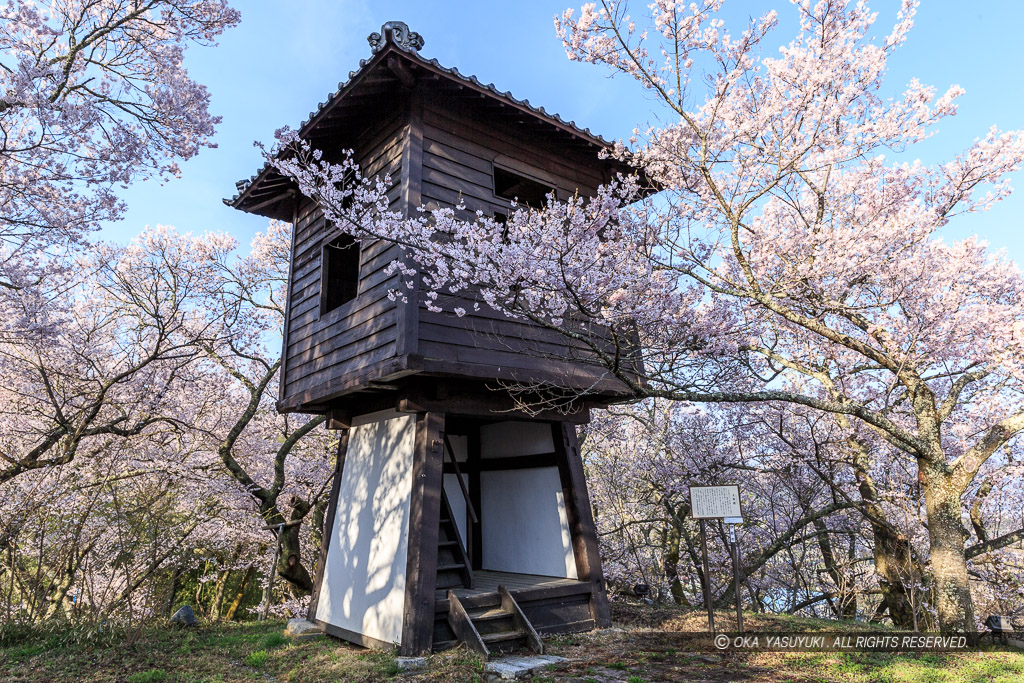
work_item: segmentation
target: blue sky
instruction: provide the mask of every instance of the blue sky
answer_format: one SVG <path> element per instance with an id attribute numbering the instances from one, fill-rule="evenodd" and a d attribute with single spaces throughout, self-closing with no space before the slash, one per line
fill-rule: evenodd
<path id="1" fill-rule="evenodd" d="M 657 121 L 656 105 L 625 77 L 610 78 L 602 67 L 569 62 L 553 30 L 552 17 L 571 5 L 564 0 L 418 2 L 345 0 L 233 0 L 242 13 L 241 25 L 225 34 L 216 48 L 191 49 L 185 59 L 191 73 L 211 91 L 213 111 L 224 118 L 215 139 L 218 145 L 182 165 L 182 176 L 163 185 L 154 181 L 137 184 L 122 194 L 130 207 L 124 220 L 104 227 L 101 238 L 125 242 L 147 225 L 172 225 L 185 232 L 228 231 L 244 243 L 265 226 L 265 220 L 224 207 L 220 199 L 235 194 L 234 181 L 251 175 L 263 163 L 253 141 L 272 142 L 274 130 L 283 125 L 297 126 L 370 53 L 365 37 L 390 19 L 404 20 L 427 41 L 422 54 L 498 86 L 609 138 L 627 137 L 635 124 Z M 955 82 L 966 89 L 958 115 L 942 124 L 938 135 L 913 150 L 913 156 L 932 163 L 952 156 L 994 125 L 1004 130 L 1024 127 L 1024 58 L 1019 27 L 1024 26 L 1024 3 L 1016 0 L 924 0 L 910 39 L 891 62 L 888 83 L 895 95 L 913 76 L 942 90 Z M 950 239 L 978 233 L 994 247 L 1005 247 L 1017 262 L 1024 264 L 1024 173 L 1015 174 L 1017 193 L 985 215 L 960 217 L 947 235 Z M 780 29 L 765 43 L 772 49 L 791 40 L 794 11 L 786 0 L 730 0 L 723 15 L 735 33 L 747 17 L 774 8 L 780 12 Z M 881 15 L 877 30 L 888 31 L 899 3 L 894 0 L 873 0 L 872 5 Z M 639 14 L 647 1 L 634 3 Z"/>

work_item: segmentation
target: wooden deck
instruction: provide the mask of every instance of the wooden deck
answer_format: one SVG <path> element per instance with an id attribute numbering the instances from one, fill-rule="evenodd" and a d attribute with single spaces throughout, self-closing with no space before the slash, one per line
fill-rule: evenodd
<path id="1" fill-rule="evenodd" d="M 589 592 L 589 588 L 586 583 L 572 579 L 537 575 L 484 570 L 474 571 L 474 587 L 470 589 L 462 588 L 454 590 L 460 598 L 478 594 L 497 592 L 499 585 L 504 585 L 511 593 L 557 587 L 579 587 L 581 592 Z"/>

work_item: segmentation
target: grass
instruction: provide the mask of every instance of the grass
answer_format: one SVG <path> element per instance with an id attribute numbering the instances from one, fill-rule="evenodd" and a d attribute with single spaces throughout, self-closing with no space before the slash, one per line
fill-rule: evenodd
<path id="1" fill-rule="evenodd" d="M 131 674 L 128 678 L 128 683 L 157 683 L 168 680 L 168 675 L 166 671 L 162 669 L 153 669 L 146 671 L 142 671 Z"/>
<path id="2" fill-rule="evenodd" d="M 1024 680 L 1024 652 L 908 653 L 845 652 L 839 653 L 713 652 L 687 652 L 680 648 L 678 633 L 706 629 L 706 616 L 703 612 L 633 605 L 613 604 L 613 621 L 619 630 L 550 638 L 545 645 L 549 653 L 568 657 L 571 661 L 552 673 L 557 681 L 625 681 L 632 683 L 647 681 L 702 681 L 717 683 L 740 680 L 746 683 L 1018 683 Z M 744 614 L 745 625 L 762 633 L 809 631 L 839 632 L 868 630 L 864 624 L 774 615 Z M 734 615 L 715 614 L 720 629 L 734 629 Z"/>
<path id="3" fill-rule="evenodd" d="M 142 628 L 131 631 L 108 630 L 102 634 L 83 629 L 61 631 L 55 624 L 32 629 L 0 627 L 0 681 L 15 683 L 42 683 L 76 681 L 95 683 L 229 683 L 250 681 L 286 683 L 332 681 L 375 682 L 391 679 L 401 673 L 393 653 L 370 651 L 327 638 L 293 642 L 282 635 L 285 621 L 270 621 L 258 623 L 204 625 L 191 629 Z M 478 657 L 462 650 L 432 656 L 430 669 L 419 676 L 423 680 L 445 682 L 482 680 L 483 664 Z"/>
<path id="4" fill-rule="evenodd" d="M 263 667 L 267 661 L 268 655 L 267 650 L 257 650 L 248 654 L 245 659 L 245 664 L 250 667 L 257 669 Z"/>
<path id="5" fill-rule="evenodd" d="M 141 628 L 133 630 L 69 628 L 57 625 L 0 627 L 0 680 L 21 683 L 64 681 L 150 683 L 231 683 L 236 682 L 287 683 L 331 681 L 423 681 L 454 682 L 487 680 L 481 658 L 463 648 L 431 656 L 426 669 L 403 674 L 393 653 L 369 651 L 328 638 L 292 642 L 283 636 L 284 621 L 259 623 L 205 625 L 192 629 Z M 1014 683 L 1024 680 L 1024 653 L 996 652 L 897 654 L 862 652 L 855 653 L 687 652 L 670 638 L 678 627 L 692 625 L 703 628 L 700 613 L 615 605 L 613 615 L 618 630 L 553 637 L 546 641 L 547 652 L 571 658 L 568 663 L 548 667 L 535 682 L 600 682 L 641 683 L 667 680 L 721 682 L 739 680 L 749 683 L 975 683 Z M 747 625 L 760 631 L 845 630 L 847 626 L 833 622 L 750 614 Z"/>

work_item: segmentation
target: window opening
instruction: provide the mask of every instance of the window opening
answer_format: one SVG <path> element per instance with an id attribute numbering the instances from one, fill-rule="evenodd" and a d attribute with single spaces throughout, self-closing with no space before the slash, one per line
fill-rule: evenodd
<path id="1" fill-rule="evenodd" d="M 535 180 L 499 167 L 494 167 L 494 190 L 495 196 L 510 200 L 518 200 L 519 204 L 535 208 L 542 208 L 546 201 L 546 195 L 553 191 L 551 187 Z"/>
<path id="2" fill-rule="evenodd" d="M 358 241 L 348 234 L 341 234 L 323 246 L 321 278 L 322 276 L 320 313 L 323 315 L 339 307 L 355 298 L 358 290 L 360 255 L 360 246 Z"/>

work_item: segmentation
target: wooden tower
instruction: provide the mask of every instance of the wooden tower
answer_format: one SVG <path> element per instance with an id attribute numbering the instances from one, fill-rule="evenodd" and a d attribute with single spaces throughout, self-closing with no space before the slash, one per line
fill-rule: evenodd
<path id="1" fill-rule="evenodd" d="M 318 206 L 267 165 L 226 202 L 241 210 L 293 222 L 294 232 L 278 410 L 329 415 L 328 428 L 341 430 L 342 441 L 309 617 L 330 634 L 368 646 L 397 646 L 404 655 L 440 649 L 462 641 L 485 654 L 519 645 L 541 650 L 539 635 L 609 626 L 609 613 L 595 531 L 575 429 L 589 418 L 589 409 L 624 397 L 626 388 L 555 333 L 497 315 L 485 306 L 463 317 L 428 310 L 419 291 L 404 304 L 387 296 L 402 285 L 385 267 L 402 254 L 396 246 L 380 241 L 356 241 L 340 226 L 326 225 Z M 624 166 L 597 156 L 608 143 L 584 129 L 417 54 L 424 40 L 401 22 L 389 22 L 368 38 L 374 53 L 301 125 L 300 134 L 326 153 L 352 148 L 365 177 L 391 174 L 391 208 L 414 216 L 417 206 L 454 206 L 461 198 L 470 212 L 508 215 L 511 198 L 533 204 L 553 189 L 560 199 L 591 195 Z M 574 413 L 520 413 L 509 395 L 495 390 L 496 380 L 589 391 Z"/>

